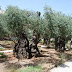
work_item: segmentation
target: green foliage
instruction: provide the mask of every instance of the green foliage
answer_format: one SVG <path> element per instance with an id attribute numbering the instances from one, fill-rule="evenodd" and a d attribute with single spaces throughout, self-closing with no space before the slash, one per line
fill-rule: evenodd
<path id="1" fill-rule="evenodd" d="M 4 53 L 0 53 L 1 57 L 0 55 L 0 58 L 6 58 L 7 57 Z"/>
<path id="2" fill-rule="evenodd" d="M 66 45 L 65 48 L 69 50 L 70 50 L 70 46 Z"/>
<path id="3" fill-rule="evenodd" d="M 2 55 L 4 54 L 0 52 L 0 55 Z"/>
<path id="4" fill-rule="evenodd" d="M 50 43 L 54 43 L 55 41 L 56 40 L 51 40 Z"/>
<path id="5" fill-rule="evenodd" d="M 63 36 L 61 37 L 67 38 L 69 36 L 69 32 L 70 28 L 68 27 L 69 23 L 69 17 L 65 15 L 58 13 L 58 21 L 56 22 L 58 22 L 57 26 L 58 32 L 58 36 Z"/>
<path id="6" fill-rule="evenodd" d="M 18 7 L 14 7 L 10 6 L 6 9 L 6 13 L 5 13 L 7 25 L 9 31 L 11 31 L 11 34 L 18 36 L 19 36 L 19 35 L 23 29 L 24 30 L 26 29 L 24 28 L 28 28 L 26 26 L 28 23 L 28 19 L 27 21 L 28 16 L 29 15 L 25 13 L 28 12 L 24 10 L 20 10 Z"/>
<path id="7" fill-rule="evenodd" d="M 59 57 L 61 60 L 60 59 L 60 64 L 62 64 L 63 63 L 65 58 L 65 54 L 61 53 Z"/>
<path id="8" fill-rule="evenodd" d="M 27 68 L 19 70 L 16 72 L 41 72 L 42 70 L 43 69 L 39 66 L 28 66 L 30 67 L 25 67 Z"/>
<path id="9" fill-rule="evenodd" d="M 0 51 L 3 51 L 3 48 L 0 48 Z"/>
<path id="10" fill-rule="evenodd" d="M 25 10 L 22 10 L 17 7 L 12 6 L 8 6 L 4 14 L 0 14 L 0 37 L 8 36 L 8 34 L 14 36 L 19 36 L 22 30 L 25 30 L 29 39 L 30 39 L 34 30 L 35 30 L 40 34 L 42 38 L 51 39 L 49 38 L 54 38 L 58 36 L 62 36 L 62 37 L 66 38 L 66 40 L 70 39 L 72 35 L 72 21 L 71 17 L 72 18 L 71 16 L 67 16 L 67 15 L 60 13 L 62 12 L 57 12 L 53 10 L 51 10 L 53 9 L 47 6 L 44 7 L 44 14 L 42 18 L 41 16 L 39 17 L 36 12 L 29 11 Z"/>
<path id="11" fill-rule="evenodd" d="M 44 12 L 45 10 L 44 17 L 44 22 L 45 28 L 44 26 L 45 31 L 44 29 L 45 32 L 44 35 L 49 37 L 50 38 L 54 37 L 55 33 L 54 24 L 55 15 L 54 11 L 50 8 L 46 6 L 45 5 Z"/>
<path id="12" fill-rule="evenodd" d="M 6 36 L 7 33 L 4 26 L 5 26 L 4 15 L 2 14 L 0 14 L 0 38 L 4 38 L 2 37 Z"/>
<path id="13" fill-rule="evenodd" d="M 44 9 L 44 18 L 43 31 L 43 36 L 42 34 L 43 38 L 54 38 L 59 36 L 64 37 L 67 41 L 67 39 L 71 38 L 72 34 L 72 22 L 71 17 L 61 13 L 62 12 L 56 12 L 47 6 L 45 6 Z"/>
<path id="14" fill-rule="evenodd" d="M 42 43 L 43 45 L 44 41 L 40 40 L 41 41 L 38 43 Z"/>

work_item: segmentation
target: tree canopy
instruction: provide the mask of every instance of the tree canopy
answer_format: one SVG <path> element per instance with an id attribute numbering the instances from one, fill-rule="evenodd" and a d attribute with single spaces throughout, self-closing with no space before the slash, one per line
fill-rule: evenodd
<path id="1" fill-rule="evenodd" d="M 0 37 L 2 37 L 6 35 L 4 34 L 9 34 L 13 36 L 19 36 L 22 30 L 25 30 L 28 36 L 31 37 L 33 30 L 35 30 L 40 34 L 42 38 L 54 38 L 58 36 L 61 36 L 67 38 L 71 38 L 72 34 L 72 17 L 64 14 L 63 13 L 54 11 L 52 8 L 50 8 L 47 6 L 44 7 L 44 12 L 43 16 L 37 16 L 39 15 L 35 12 L 26 10 L 22 10 L 17 7 L 13 6 L 8 6 L 4 14 L 0 14 L 0 28 L 1 32 L 0 33 Z"/>

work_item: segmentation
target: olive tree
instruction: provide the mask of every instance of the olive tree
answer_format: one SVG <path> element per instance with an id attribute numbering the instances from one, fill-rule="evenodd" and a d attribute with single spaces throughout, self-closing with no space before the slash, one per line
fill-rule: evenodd
<path id="1" fill-rule="evenodd" d="M 6 17 L 2 14 L 0 14 L 0 39 L 4 39 L 7 35 L 6 28 L 5 20 L 4 17 Z"/>
<path id="2" fill-rule="evenodd" d="M 44 8 L 44 18 L 43 29 L 43 33 L 44 43 L 49 44 L 50 43 L 50 39 L 55 37 L 55 26 L 54 28 L 55 22 L 55 12 L 50 8 L 46 6 Z"/>
<path id="3" fill-rule="evenodd" d="M 8 29 L 13 36 L 15 36 L 19 37 L 22 30 L 25 30 L 26 26 L 27 28 L 28 20 L 27 19 L 30 14 L 25 10 L 21 10 L 17 7 L 8 6 L 8 8 L 7 8 L 5 13 L 7 25 Z"/>

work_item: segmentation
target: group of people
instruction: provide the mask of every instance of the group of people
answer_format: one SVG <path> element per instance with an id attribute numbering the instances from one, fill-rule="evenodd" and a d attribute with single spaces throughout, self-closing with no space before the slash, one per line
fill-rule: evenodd
<path id="1" fill-rule="evenodd" d="M 22 31 L 17 43 L 15 44 L 13 52 L 14 56 L 18 58 L 19 60 L 22 59 L 26 58 L 29 59 L 33 57 L 32 53 L 32 49 L 35 49 L 37 54 L 41 54 L 40 53 L 37 47 L 37 36 L 33 34 L 32 40 L 30 46 L 29 44 L 29 40 L 27 38 L 25 31 Z"/>

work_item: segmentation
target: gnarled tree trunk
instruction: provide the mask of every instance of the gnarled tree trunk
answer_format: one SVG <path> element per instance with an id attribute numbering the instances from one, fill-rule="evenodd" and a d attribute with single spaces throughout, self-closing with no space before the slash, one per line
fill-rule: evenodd
<path id="1" fill-rule="evenodd" d="M 40 35 L 34 30 L 33 33 L 32 39 L 30 44 L 30 48 L 32 53 L 32 55 L 36 56 L 38 54 L 39 56 L 40 53 L 38 48 L 37 45 L 38 44 Z"/>
<path id="2" fill-rule="evenodd" d="M 50 38 L 44 38 L 44 43 L 42 44 L 46 44 L 49 48 L 50 46 Z"/>
<path id="3" fill-rule="evenodd" d="M 55 50 L 64 52 L 65 48 L 65 38 L 63 38 L 60 36 L 56 38 L 55 39 Z"/>
<path id="4" fill-rule="evenodd" d="M 22 32 L 20 38 L 18 39 L 18 43 L 15 44 L 14 51 L 15 56 L 20 60 L 21 59 L 27 58 L 31 58 L 32 57 L 31 52 L 29 46 L 29 42 L 25 33 L 26 32 Z"/>

